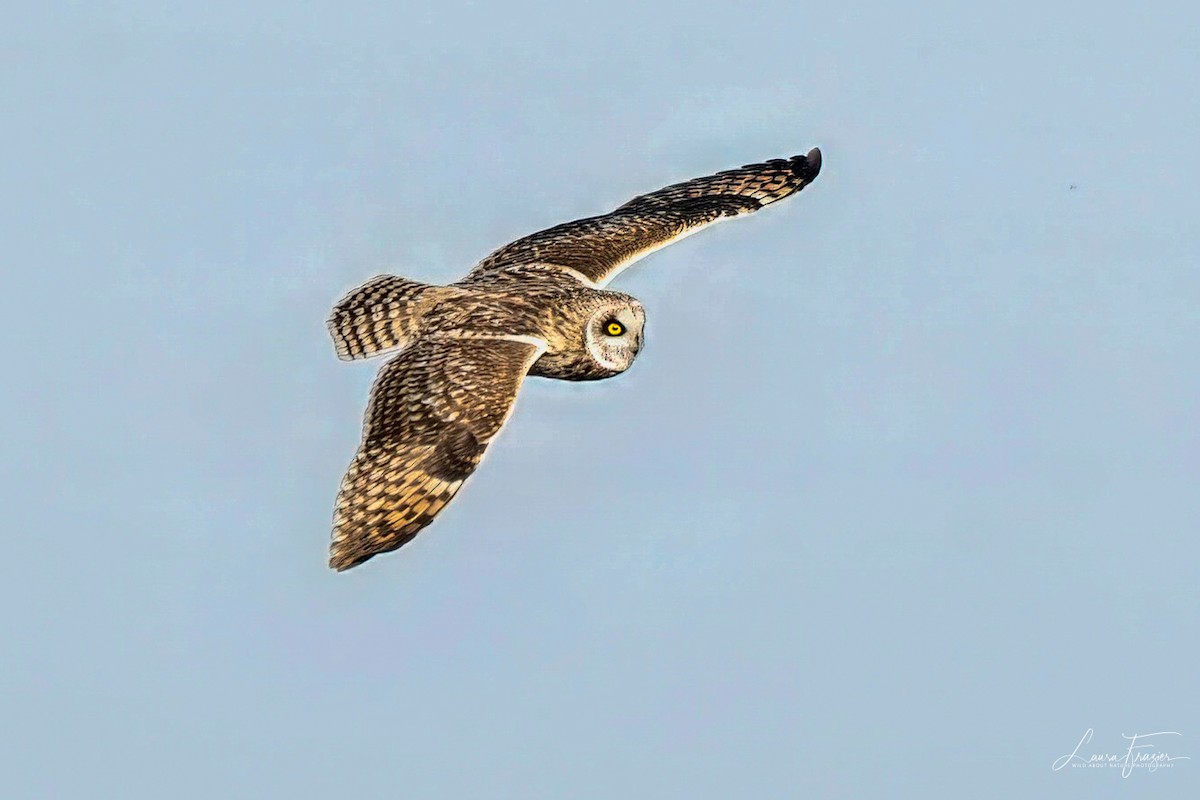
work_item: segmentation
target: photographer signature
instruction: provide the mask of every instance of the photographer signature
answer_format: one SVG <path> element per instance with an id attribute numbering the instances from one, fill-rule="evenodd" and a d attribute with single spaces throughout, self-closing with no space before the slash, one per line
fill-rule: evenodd
<path id="1" fill-rule="evenodd" d="M 1181 760 L 1191 760 L 1186 756 L 1173 756 L 1163 750 L 1155 749 L 1165 740 L 1147 741 L 1155 737 L 1182 736 L 1180 732 L 1164 731 L 1144 734 L 1122 735 L 1129 743 L 1127 750 L 1123 754 L 1103 753 L 1094 753 L 1084 756 L 1079 751 L 1093 739 L 1093 729 L 1089 728 L 1072 752 L 1061 757 L 1053 763 L 1052 770 L 1058 771 L 1069 765 L 1076 767 L 1120 767 L 1122 777 L 1126 778 L 1131 775 L 1134 768 L 1145 768 L 1149 772 L 1153 772 L 1160 768 L 1171 766 L 1173 762 Z"/>

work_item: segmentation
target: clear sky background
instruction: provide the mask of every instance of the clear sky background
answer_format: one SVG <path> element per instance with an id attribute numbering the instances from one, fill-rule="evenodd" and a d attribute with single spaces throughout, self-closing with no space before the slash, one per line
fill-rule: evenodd
<path id="1" fill-rule="evenodd" d="M 0 590 L 0 796 L 7 798 L 455 798 L 772 797 L 1193 798 L 1200 795 L 1200 426 L 1200 94 L 1200 13 L 1194 4 L 906 4 L 894 8 L 772 3 L 248 3 L 22 3 L 0 30 L 0 185 L 5 351 L 0 407 L 4 564 Z M 630 373 L 589 386 L 529 380 L 511 421 L 466 492 L 411 546 L 340 576 L 325 568 L 332 500 L 354 448 L 375 364 L 338 363 L 323 326 L 332 301 L 379 271 L 446 283 L 503 242 L 678 180 L 820 145 L 825 171 L 804 193 L 756 216 L 714 228 L 649 258 L 614 284 L 646 303 L 649 342 Z M 1159 749 L 1193 758 L 1155 773 L 1050 768 L 1094 728 L 1089 752 L 1124 752 L 1123 734 L 1179 731 Z"/>

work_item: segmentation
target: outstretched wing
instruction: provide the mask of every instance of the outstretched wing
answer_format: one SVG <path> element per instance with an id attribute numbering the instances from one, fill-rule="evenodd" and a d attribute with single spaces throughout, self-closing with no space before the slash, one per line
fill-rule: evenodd
<path id="1" fill-rule="evenodd" d="M 408 542 L 442 510 L 477 466 L 485 450 L 510 415 L 522 380 L 545 346 L 540 340 L 508 338 L 420 338 L 382 368 L 374 384 L 365 417 L 362 443 L 343 480 L 336 504 L 329 565 L 340 572 Z"/>
<path id="2" fill-rule="evenodd" d="M 650 253 L 722 219 L 749 214 L 803 189 L 817 177 L 821 167 L 821 152 L 815 148 L 806 155 L 768 161 L 686 181 L 635 198 L 608 214 L 565 223 L 514 241 L 488 256 L 472 271 L 471 276 L 483 276 L 513 265 L 539 262 L 556 265 L 576 272 L 598 287 L 605 284 L 626 267 Z"/>

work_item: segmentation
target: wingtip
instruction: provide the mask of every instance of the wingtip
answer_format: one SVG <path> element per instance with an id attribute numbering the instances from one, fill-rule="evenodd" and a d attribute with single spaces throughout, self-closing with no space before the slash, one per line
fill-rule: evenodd
<path id="1" fill-rule="evenodd" d="M 792 158 L 794 172 L 801 178 L 809 182 L 816 178 L 821 169 L 822 163 L 822 155 L 819 148 L 814 147 L 805 156 L 796 156 Z"/>
<path id="2" fill-rule="evenodd" d="M 336 561 L 331 559 L 328 566 L 332 570 L 337 573 L 343 573 L 363 563 L 367 559 L 342 561 Z"/>
<path id="3" fill-rule="evenodd" d="M 355 556 L 357 555 L 344 547 L 340 547 L 335 544 L 330 550 L 328 561 L 329 568 L 339 573 L 343 572 L 356 566 L 366 560 Z"/>

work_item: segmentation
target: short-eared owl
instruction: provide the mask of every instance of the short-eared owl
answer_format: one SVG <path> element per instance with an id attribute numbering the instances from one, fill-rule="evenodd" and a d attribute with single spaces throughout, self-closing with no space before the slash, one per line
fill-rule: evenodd
<path id="1" fill-rule="evenodd" d="M 380 275 L 349 293 L 336 305 L 327 323 L 340 359 L 360 359 L 398 351 L 377 376 L 366 411 L 361 444 L 341 484 L 334 515 L 330 566 L 340 571 L 406 544 L 444 508 L 479 464 L 484 451 L 507 420 L 526 374 L 574 381 L 613 377 L 629 368 L 642 346 L 645 310 L 634 297 L 602 288 L 626 267 L 646 255 L 722 219 L 749 214 L 805 188 L 821 171 L 821 152 L 815 148 L 806 155 L 773 160 L 686 181 L 634 198 L 610 213 L 562 224 L 510 243 L 484 259 L 464 279 L 447 286 L 431 286 L 393 275 Z"/>

